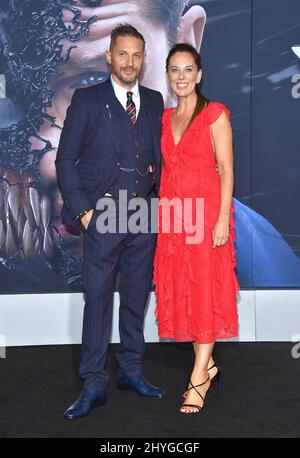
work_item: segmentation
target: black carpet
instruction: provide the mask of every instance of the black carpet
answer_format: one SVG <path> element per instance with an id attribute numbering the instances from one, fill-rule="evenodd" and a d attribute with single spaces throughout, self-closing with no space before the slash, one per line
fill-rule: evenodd
<path id="1" fill-rule="evenodd" d="M 209 390 L 204 409 L 197 415 L 183 415 L 178 412 L 181 399 L 193 361 L 192 344 L 147 344 L 144 365 L 144 375 L 154 384 L 167 390 L 166 399 L 145 399 L 132 392 L 119 392 L 115 386 L 116 368 L 114 354 L 120 346 L 111 344 L 107 367 L 112 375 L 106 406 L 93 409 L 89 416 L 79 420 L 68 421 L 63 419 L 63 411 L 77 399 L 82 389 L 82 383 L 77 375 L 80 359 L 80 346 L 9 347 L 5 359 L 0 359 L 0 403 L 1 407 L 0 426 L 0 438 L 40 437 L 75 438 L 197 438 L 229 437 L 240 438 L 300 437 L 300 359 L 293 358 L 291 354 L 293 343 L 266 342 L 262 343 L 242 343 L 222 342 L 215 345 L 214 356 L 224 370 L 218 394 L 215 390 Z"/>

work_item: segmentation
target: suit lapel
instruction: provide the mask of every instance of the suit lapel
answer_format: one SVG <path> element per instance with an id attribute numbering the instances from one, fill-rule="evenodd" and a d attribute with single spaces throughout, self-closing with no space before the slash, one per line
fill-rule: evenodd
<path id="1" fill-rule="evenodd" d="M 154 150 L 156 162 L 160 163 L 160 140 L 159 135 L 158 124 L 161 120 L 158 119 L 159 116 L 152 103 L 151 98 L 147 96 L 147 94 L 140 85 L 139 89 L 140 91 L 141 103 L 143 103 L 149 115 L 150 120 L 151 124 L 152 133 L 154 146 Z"/>
<path id="2" fill-rule="evenodd" d="M 101 93 L 99 90 L 99 105 L 104 117 L 108 130 L 111 135 L 112 141 L 116 149 L 119 157 L 121 153 L 121 137 L 119 115 L 119 109 L 118 104 L 120 103 L 116 97 L 111 83 L 110 78 L 108 80 L 101 84 Z"/>

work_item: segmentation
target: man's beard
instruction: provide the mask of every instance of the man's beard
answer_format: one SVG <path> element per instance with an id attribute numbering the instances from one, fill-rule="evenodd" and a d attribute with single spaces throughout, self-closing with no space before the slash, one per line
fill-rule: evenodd
<path id="1" fill-rule="evenodd" d="M 121 71 L 117 71 L 113 69 L 112 70 L 119 80 L 121 82 L 125 84 L 134 84 L 137 80 L 140 73 L 140 71 L 135 70 L 137 69 L 132 68 L 133 72 L 132 76 L 126 76 L 123 71 L 127 69 L 125 68 L 124 67 Z"/>

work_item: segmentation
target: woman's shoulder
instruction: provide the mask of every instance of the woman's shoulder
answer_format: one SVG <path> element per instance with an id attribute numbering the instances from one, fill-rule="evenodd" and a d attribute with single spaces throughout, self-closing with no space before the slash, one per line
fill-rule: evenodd
<path id="1" fill-rule="evenodd" d="M 166 121 L 171 115 L 171 114 L 174 109 L 175 108 L 171 108 L 171 107 L 169 108 L 165 108 L 163 112 L 162 118 L 162 122 Z"/>
<path id="2" fill-rule="evenodd" d="M 163 115 L 166 115 L 170 113 L 174 110 L 174 107 L 168 107 L 170 108 L 165 108 L 163 112 Z"/>
<path id="3" fill-rule="evenodd" d="M 210 101 L 204 110 L 203 114 L 205 115 L 205 121 L 210 124 L 214 123 L 221 115 L 224 111 L 227 115 L 229 119 L 230 117 L 230 111 L 223 103 L 216 101 Z"/>

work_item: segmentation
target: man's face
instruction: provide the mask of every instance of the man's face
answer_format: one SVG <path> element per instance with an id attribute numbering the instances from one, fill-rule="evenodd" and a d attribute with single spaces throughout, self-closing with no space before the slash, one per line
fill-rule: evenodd
<path id="1" fill-rule="evenodd" d="M 111 50 L 106 53 L 107 63 L 111 66 L 111 70 L 114 80 L 120 85 L 129 90 L 134 86 L 141 72 L 144 60 L 144 46 L 142 40 L 129 36 L 121 36 L 116 39 Z"/>

